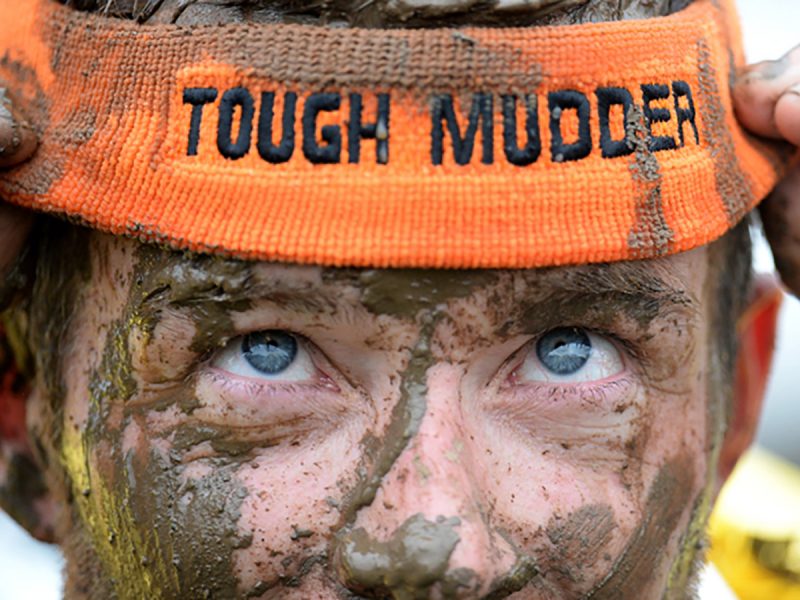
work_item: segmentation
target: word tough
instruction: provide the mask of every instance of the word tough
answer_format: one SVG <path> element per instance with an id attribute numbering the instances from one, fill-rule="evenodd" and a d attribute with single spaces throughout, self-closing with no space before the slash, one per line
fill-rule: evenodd
<path id="1" fill-rule="evenodd" d="M 299 160 L 314 164 L 357 164 L 368 161 L 381 166 L 390 164 L 391 138 L 404 140 L 399 146 L 405 153 L 412 149 L 415 156 L 428 156 L 430 164 L 436 166 L 450 162 L 461 166 L 477 163 L 492 165 L 500 161 L 522 167 L 538 162 L 546 149 L 550 162 L 559 163 L 582 160 L 595 153 L 608 160 L 633 154 L 636 122 L 629 117 L 637 106 L 651 153 L 679 149 L 692 142 L 701 143 L 692 88 L 685 82 L 642 84 L 636 91 L 621 87 L 597 87 L 592 95 L 569 89 L 526 95 L 477 93 L 455 96 L 448 94 L 432 95 L 424 110 L 404 107 L 406 117 L 397 121 L 407 130 L 391 125 L 392 99 L 389 93 L 310 93 L 300 97 L 297 92 L 285 91 L 279 99 L 274 91 L 253 92 L 241 86 L 222 91 L 211 87 L 188 87 L 183 90 L 183 103 L 190 106 L 186 156 L 197 156 L 201 149 L 218 153 L 222 158 L 235 161 L 255 150 L 263 162 L 274 165 Z M 209 104 L 216 107 L 216 140 L 201 139 L 208 110 Z M 374 151 L 362 152 L 362 141 L 374 141 Z M 296 142 L 298 130 L 302 136 L 301 144 Z"/>

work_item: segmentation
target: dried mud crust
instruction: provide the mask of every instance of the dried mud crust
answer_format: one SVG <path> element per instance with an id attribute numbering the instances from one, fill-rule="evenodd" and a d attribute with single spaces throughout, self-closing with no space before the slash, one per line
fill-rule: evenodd
<path id="1" fill-rule="evenodd" d="M 688 6 L 693 0 L 202 0 L 75 0 L 61 0 L 77 9 L 136 20 L 143 23 L 211 24 L 245 22 L 277 23 L 282 22 L 368 27 L 436 27 L 466 25 L 518 26 L 568 24 L 654 17 L 671 14 Z"/>

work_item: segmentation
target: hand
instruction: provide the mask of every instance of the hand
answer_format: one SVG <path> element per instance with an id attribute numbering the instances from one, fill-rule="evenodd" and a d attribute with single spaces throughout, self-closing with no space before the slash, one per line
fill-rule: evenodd
<path id="1" fill-rule="evenodd" d="M 776 61 L 768 61 L 749 66 L 738 78 L 733 91 L 735 110 L 741 123 L 756 134 L 776 139 L 786 140 L 796 146 L 800 146 L 800 45 Z M 776 265 L 784 283 L 794 295 L 800 297 L 800 166 L 795 166 L 760 208 L 764 229 L 772 249 Z"/>
<path id="2" fill-rule="evenodd" d="M 0 311 L 14 292 L 10 276 L 25 244 L 33 222 L 33 214 L 25 210 L 0 202 Z M 0 169 L 12 167 L 25 161 L 34 153 L 37 146 L 37 139 L 33 130 L 18 113 L 6 93 L 5 89 L 0 88 Z"/>

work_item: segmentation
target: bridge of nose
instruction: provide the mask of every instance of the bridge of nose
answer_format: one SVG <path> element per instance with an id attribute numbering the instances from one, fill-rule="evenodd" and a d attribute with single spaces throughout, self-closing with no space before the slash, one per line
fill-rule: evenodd
<path id="1" fill-rule="evenodd" d="M 434 588 L 444 597 L 472 597 L 487 590 L 490 583 L 513 568 L 516 556 L 509 543 L 493 530 L 486 516 L 487 483 L 473 448 L 459 393 L 463 368 L 447 363 L 436 363 L 427 370 L 426 410 L 418 431 L 399 456 L 383 480 L 373 502 L 360 510 L 352 529 L 343 535 L 337 554 L 339 570 L 348 586 L 362 593 L 372 593 L 381 590 L 395 598 L 427 598 Z"/>

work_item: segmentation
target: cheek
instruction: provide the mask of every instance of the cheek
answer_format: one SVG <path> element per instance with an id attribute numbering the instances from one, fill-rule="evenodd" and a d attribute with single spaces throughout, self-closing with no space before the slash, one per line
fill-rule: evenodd
<path id="1" fill-rule="evenodd" d="M 240 527 L 253 536 L 252 545 L 237 552 L 234 559 L 242 593 L 257 592 L 277 584 L 294 585 L 303 580 L 303 594 L 311 594 L 321 582 L 319 578 L 306 576 L 314 566 L 327 564 L 327 552 L 344 518 L 341 513 L 351 500 L 351 493 L 367 472 L 372 469 L 370 452 L 365 450 L 387 426 L 398 393 L 395 378 L 389 377 L 375 382 L 370 390 L 375 410 L 358 418 L 351 416 L 347 425 L 305 443 L 281 445 L 261 451 L 238 474 L 250 492 L 242 505 Z M 285 587 L 281 593 L 289 593 Z"/>
<path id="2" fill-rule="evenodd" d="M 173 597 L 183 593 L 190 597 L 233 597 L 236 589 L 232 556 L 235 550 L 250 544 L 250 537 L 238 527 L 242 504 L 249 491 L 237 476 L 240 466 L 236 461 L 220 461 L 204 465 L 199 462 L 184 465 L 175 459 L 174 447 L 169 439 L 151 437 L 144 418 L 133 416 L 123 428 L 100 427 L 88 433 L 78 443 L 87 450 L 85 469 L 73 469 L 71 473 L 79 489 L 76 502 L 82 519 L 92 538 L 94 548 L 103 565 L 106 577 L 113 579 L 116 590 L 122 597 Z"/>
<path id="3" fill-rule="evenodd" d="M 374 434 L 389 417 L 390 394 L 381 410 L 353 411 L 335 427 L 317 427 L 310 433 L 297 428 L 292 435 L 264 438 L 261 426 L 252 439 L 250 431 L 203 420 L 205 413 L 199 410 L 184 411 L 180 405 L 197 406 L 180 400 L 192 392 L 170 392 L 171 405 L 159 400 L 157 410 L 135 397 L 124 410 L 116 404 L 108 414 L 110 435 L 94 448 L 92 462 L 107 487 L 120 491 L 116 503 L 127 504 L 145 545 L 159 548 L 160 556 L 148 560 L 163 565 L 179 564 L 175 574 L 165 571 L 164 578 L 177 577 L 181 590 L 201 591 L 192 581 L 234 581 L 236 592 L 220 587 L 227 594 L 248 593 L 303 577 L 313 564 L 321 563 L 340 518 L 339 508 L 354 485 L 362 458 L 362 440 L 370 433 Z M 106 507 L 94 506 L 96 520 L 108 522 Z M 120 430 L 115 423 L 126 423 Z"/>
<path id="4" fill-rule="evenodd" d="M 343 433 L 306 448 L 288 447 L 276 448 L 257 457 L 240 471 L 239 476 L 250 492 L 242 506 L 240 527 L 253 535 L 252 545 L 237 552 L 235 562 L 241 590 L 248 591 L 255 589 L 259 583 L 268 584 L 287 581 L 300 575 L 316 562 L 322 562 L 329 543 L 340 519 L 339 507 L 345 502 L 346 491 L 352 489 L 354 474 L 361 458 L 358 437 Z"/>
<path id="5" fill-rule="evenodd" d="M 484 447 L 479 467 L 496 527 L 508 532 L 517 547 L 536 557 L 542 569 L 550 573 L 541 580 L 557 587 L 561 596 L 585 593 L 615 570 L 624 568 L 634 554 L 650 558 L 652 573 L 666 578 L 665 567 L 676 556 L 678 534 L 687 527 L 693 505 L 704 485 L 708 459 L 707 426 L 707 389 L 698 369 L 687 368 L 681 374 L 685 383 L 667 391 L 654 385 L 648 389 L 634 382 L 619 383 L 614 392 L 584 396 L 583 401 L 557 402 L 558 394 L 495 398 L 488 412 L 475 411 L 483 426 L 474 426 L 476 447 Z M 654 510 L 654 489 L 662 485 L 665 470 L 678 461 L 686 475 L 674 492 L 680 503 L 666 507 L 668 526 L 651 529 L 644 527 Z M 636 539 L 647 539 L 636 546 Z"/>

